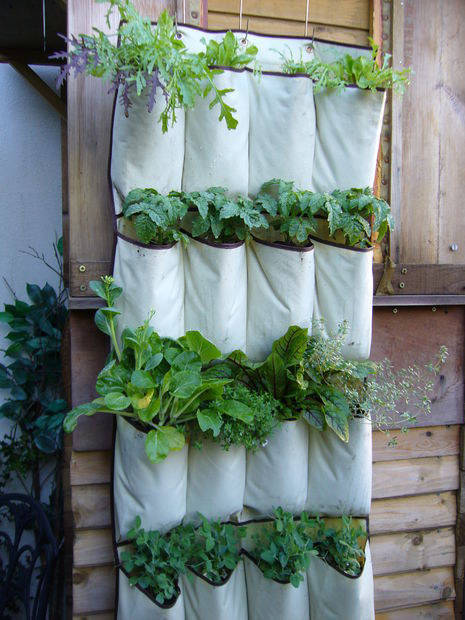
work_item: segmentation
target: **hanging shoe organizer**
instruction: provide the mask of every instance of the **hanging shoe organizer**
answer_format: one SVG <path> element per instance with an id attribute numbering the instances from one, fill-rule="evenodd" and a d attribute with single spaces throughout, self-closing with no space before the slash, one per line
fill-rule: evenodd
<path id="1" fill-rule="evenodd" d="M 140 325 L 154 308 L 151 324 L 163 336 L 177 338 L 195 328 L 225 353 L 242 348 L 254 361 L 266 358 L 274 340 L 283 335 L 291 324 L 311 328 L 313 319 L 322 319 L 329 334 L 345 319 L 350 327 L 343 354 L 350 359 L 366 359 L 370 353 L 373 282 L 371 249 L 350 248 L 316 234 L 303 249 L 255 239 L 249 243 L 215 244 L 192 238 L 186 248 L 179 242 L 166 247 L 138 243 L 121 215 L 122 203 L 130 189 L 151 187 L 160 192 L 204 190 L 211 186 L 225 186 L 232 194 L 255 195 L 264 182 L 274 177 L 294 182 L 297 188 L 320 191 L 373 185 L 385 97 L 384 91 L 371 92 L 348 86 L 343 92 L 327 91 L 313 92 L 313 83 L 307 76 L 280 73 L 281 54 L 309 61 L 315 52 L 324 58 L 336 53 L 367 54 L 371 51 L 322 41 L 311 42 L 303 38 L 270 37 L 248 33 L 247 44 L 256 44 L 261 71 L 227 69 L 215 78 L 219 87 L 235 89 L 226 96 L 240 123 L 233 131 L 217 120 L 218 110 L 200 98 L 193 110 L 177 112 L 177 123 L 163 135 L 158 118 L 165 104 L 161 96 L 148 114 L 145 95 L 136 98 L 127 118 L 115 98 L 110 159 L 110 180 L 114 206 L 116 243 L 113 276 L 124 292 L 117 302 L 121 311 L 119 330 Z M 143 528 L 166 531 L 180 522 L 193 520 L 198 509 L 209 518 L 263 518 L 278 504 L 291 511 L 332 516 L 347 514 L 368 518 L 371 499 L 371 423 L 365 419 L 351 420 L 349 443 L 343 443 L 331 431 L 319 432 L 300 421 L 286 422 L 261 451 L 250 455 L 240 448 L 226 452 L 206 441 L 202 451 L 187 449 L 169 455 L 162 464 L 150 465 L 144 452 L 144 433 L 119 418 L 115 438 L 113 484 L 115 542 L 119 550 L 137 514 L 141 516 Z M 287 617 L 317 620 L 374 618 L 371 558 L 367 542 L 365 567 L 359 578 L 345 576 L 315 557 L 300 588 L 266 580 L 251 560 L 245 557 L 226 584 L 214 586 L 198 575 L 193 582 L 179 581 L 179 596 L 170 608 L 160 606 L 137 587 L 131 588 L 126 574 L 119 569 L 118 619 L 146 618 L 221 620 L 266 618 L 280 620 Z M 221 40 L 225 33 L 180 26 L 178 31 L 189 50 L 200 51 L 202 36 Z"/>

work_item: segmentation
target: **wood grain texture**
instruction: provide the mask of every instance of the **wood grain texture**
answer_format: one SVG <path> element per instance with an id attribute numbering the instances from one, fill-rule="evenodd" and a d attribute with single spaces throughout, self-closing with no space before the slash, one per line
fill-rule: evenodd
<path id="1" fill-rule="evenodd" d="M 349 27 L 360 29 L 369 30 L 369 8 L 367 0 L 346 0 L 342 3 L 338 0 L 311 0 L 309 7 L 309 20 L 317 23 Z M 285 2 L 278 0 L 247 0 L 243 5 L 243 15 L 267 17 L 272 16 L 276 19 L 305 21 L 306 5 L 302 0 L 289 0 Z M 209 0 L 208 7 L 209 13 L 214 12 L 238 14 L 240 4 L 235 0 Z"/>
<path id="2" fill-rule="evenodd" d="M 445 601 L 428 605 L 424 605 L 389 611 L 376 613 L 376 620 L 447 620 L 452 620 L 454 617 L 454 607 L 452 601 Z"/>
<path id="3" fill-rule="evenodd" d="M 426 293 L 429 295 L 463 295 L 465 291 L 465 276 L 463 268 L 457 265 L 446 264 L 442 265 L 417 265 L 409 263 L 398 263 L 395 267 L 392 273 L 391 280 L 395 296 L 422 295 Z M 374 285 L 375 292 L 383 274 L 384 265 L 373 265 Z"/>
<path id="4" fill-rule="evenodd" d="M 455 594 L 453 572 L 453 567 L 443 567 L 425 571 L 418 571 L 386 576 L 375 577 L 375 609 L 380 611 L 411 606 L 415 604 L 452 599 Z"/>
<path id="5" fill-rule="evenodd" d="M 110 528 L 95 530 L 78 530 L 76 533 L 73 550 L 74 564 L 75 567 L 95 566 L 113 564 L 114 560 L 112 541 L 112 533 Z"/>
<path id="6" fill-rule="evenodd" d="M 94 567 L 74 569 L 73 574 L 73 613 L 76 615 L 82 615 L 101 611 L 108 612 L 114 609 L 115 587 L 115 573 L 116 569 L 112 566 L 104 566 L 100 567 Z"/>
<path id="7" fill-rule="evenodd" d="M 91 614 L 79 615 L 75 615 L 73 616 L 73 620 L 115 620 L 115 617 L 113 612 L 104 612 L 102 613 Z"/>
<path id="8" fill-rule="evenodd" d="M 90 485 L 76 486 L 72 487 L 72 507 L 76 529 L 85 528 L 102 528 L 111 526 L 110 499 L 110 484 L 103 485 Z"/>
<path id="9" fill-rule="evenodd" d="M 459 479 L 458 456 L 448 456 L 444 457 L 436 457 L 373 463 L 373 499 L 396 497 L 449 490 L 456 490 L 459 486 Z"/>
<path id="10" fill-rule="evenodd" d="M 394 447 L 389 445 L 389 437 L 386 433 L 379 431 L 373 432 L 373 461 L 376 462 L 438 456 L 458 455 L 460 448 L 459 443 L 460 425 L 452 425 L 450 426 L 441 426 L 410 429 L 408 433 L 396 433 L 397 443 Z"/>
<path id="11" fill-rule="evenodd" d="M 373 561 L 373 571 L 375 575 L 381 575 L 406 571 L 421 570 L 444 566 L 453 566 L 455 562 L 455 533 L 452 527 L 406 533 L 391 534 L 371 536 L 370 545 Z"/>
<path id="12" fill-rule="evenodd" d="M 305 21 L 299 21 L 276 19 L 272 17 L 248 16 L 243 16 L 242 28 L 246 29 L 248 21 L 249 27 L 249 31 L 259 33 L 275 35 L 301 36 L 305 36 Z M 348 28 L 341 26 L 336 26 L 321 24 L 314 21 L 308 21 L 307 32 L 309 38 L 313 36 L 325 40 L 357 45 L 367 45 L 368 31 L 364 29 Z M 209 28 L 214 30 L 231 29 L 239 29 L 239 14 L 213 12 L 209 12 Z"/>
<path id="13" fill-rule="evenodd" d="M 371 358 L 375 360 L 390 359 L 397 368 L 406 367 L 411 364 L 425 365 L 433 361 L 442 345 L 448 347 L 449 357 L 434 381 L 434 391 L 431 415 L 419 417 L 417 426 L 441 425 L 463 423 L 463 397 L 464 393 L 463 360 L 465 347 L 464 336 L 464 309 L 460 307 L 437 308 L 434 313 L 431 308 L 424 308 L 399 308 L 395 315 L 390 308 L 376 308 L 373 317 L 373 333 Z"/>
<path id="14" fill-rule="evenodd" d="M 383 533 L 405 532 L 451 526 L 455 525 L 457 512 L 456 507 L 456 494 L 451 491 L 447 492 L 421 495 L 402 498 L 374 500 L 371 505 L 370 520 L 370 531 L 371 535 Z"/>
<path id="15" fill-rule="evenodd" d="M 72 485 L 77 485 L 100 484 L 110 482 L 111 477 L 112 451 L 93 451 L 91 452 L 73 452 L 70 461 L 70 477 Z"/>

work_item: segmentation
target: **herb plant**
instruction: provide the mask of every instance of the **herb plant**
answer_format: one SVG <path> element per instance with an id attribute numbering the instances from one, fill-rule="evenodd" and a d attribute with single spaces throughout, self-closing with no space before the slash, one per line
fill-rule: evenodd
<path id="1" fill-rule="evenodd" d="M 111 82 L 113 92 L 119 91 L 127 115 L 134 97 L 147 93 L 147 106 L 150 113 L 158 97 L 164 98 L 165 106 L 159 118 L 164 133 L 175 123 L 177 110 L 192 108 L 198 96 L 206 97 L 211 93 L 210 109 L 218 104 L 220 109 L 219 120 L 225 120 L 228 129 L 236 129 L 237 121 L 233 115 L 236 110 L 225 102 L 224 98 L 230 90 L 217 88 L 214 78 L 221 70 L 208 68 L 208 57 L 215 56 L 213 47 L 207 45 L 207 51 L 197 54 L 189 53 L 167 11 L 161 12 L 156 26 L 152 26 L 150 20 L 141 16 L 129 0 L 108 0 L 110 5 L 107 15 L 107 23 L 110 28 L 110 16 L 114 8 L 118 10 L 121 21 L 114 37 L 94 27 L 94 34 L 65 38 L 71 49 L 67 52 L 53 54 L 53 58 L 63 58 L 67 61 L 62 68 L 58 82 L 58 87 L 70 73 L 91 75 Z M 215 54 L 236 63 L 244 62 L 237 53 L 231 53 L 231 42 L 229 38 Z M 246 54 L 254 57 L 253 49 Z"/>
<path id="2" fill-rule="evenodd" d="M 292 514 L 279 507 L 274 511 L 273 522 L 262 527 L 252 538 L 254 545 L 251 554 L 265 577 L 284 582 L 289 582 L 297 589 L 303 580 L 303 574 L 309 566 L 311 557 L 317 555 L 317 551 L 313 547 L 313 542 L 306 532 L 305 524 L 299 521 L 295 521 Z"/>
<path id="3" fill-rule="evenodd" d="M 190 331 L 177 340 L 160 337 L 149 324 L 149 320 L 135 330 L 125 329 L 121 335 L 122 349 L 116 339 L 115 318 L 119 313 L 113 304 L 123 290 L 114 284 L 113 278 L 106 276 L 101 280 L 89 283 L 93 291 L 107 302 L 108 306 L 97 310 L 95 321 L 100 330 L 110 336 L 113 348 L 110 359 L 97 378 L 96 389 L 100 396 L 90 403 L 80 405 L 68 413 L 64 422 L 65 431 L 72 433 L 81 415 L 91 416 L 98 412 L 120 415 L 140 425 L 148 431 L 145 443 L 146 454 L 152 463 L 162 462 L 172 450 L 181 450 L 185 443 L 186 424 L 196 421 L 202 428 L 205 416 L 201 406 L 207 402 L 221 399 L 224 387 L 231 379 L 218 378 L 208 373 L 208 364 L 221 355 L 218 349 L 198 332 Z M 249 419 L 252 414 L 247 406 L 234 400 L 224 400 L 219 409 L 220 415 Z"/>
<path id="4" fill-rule="evenodd" d="M 187 214 L 187 205 L 177 195 L 161 195 L 154 189 L 134 189 L 127 195 L 123 205 L 123 214 L 125 218 L 133 222 L 137 238 L 144 243 L 150 243 L 158 245 L 170 244 L 181 240 L 186 244 L 189 238 L 180 230 L 182 218 Z"/>
<path id="5" fill-rule="evenodd" d="M 245 537 L 246 528 L 230 524 L 221 523 L 221 521 L 209 521 L 198 512 L 201 524 L 195 531 L 194 543 L 189 554 L 189 565 L 194 571 L 208 579 L 216 585 L 221 585 L 235 568 L 240 560 L 241 546 L 241 539 Z"/>
<path id="6" fill-rule="evenodd" d="M 303 512 L 302 517 L 302 523 L 308 523 L 311 529 L 307 532 L 312 538 L 319 557 L 332 566 L 338 569 L 347 575 L 357 577 L 362 571 L 365 558 L 365 553 L 359 541 L 366 540 L 366 531 L 360 526 L 355 526 L 352 521 L 352 517 L 343 515 L 340 522 L 340 527 L 331 527 L 326 524 L 324 519 L 318 517 L 315 519 L 308 519 L 307 515 Z"/>
<path id="7" fill-rule="evenodd" d="M 188 558 L 193 544 L 193 528 L 184 527 L 174 528 L 168 535 L 163 535 L 158 531 L 146 531 L 141 528 L 141 519 L 137 516 L 134 527 L 129 531 L 127 536 L 131 541 L 131 548 L 122 552 L 121 557 L 121 564 L 129 575 L 129 582 L 132 587 L 136 585 L 149 592 L 161 606 L 176 599 L 179 593 L 178 577 L 186 572 Z"/>
<path id="8" fill-rule="evenodd" d="M 220 416 L 215 410 L 221 411 L 222 401 L 212 403 L 209 409 L 209 424 L 202 429 L 205 431 L 211 431 L 213 439 L 221 444 L 224 449 L 228 450 L 230 446 L 243 446 L 249 451 L 254 452 L 264 445 L 280 423 L 279 417 L 280 413 L 280 405 L 271 394 L 254 392 L 242 385 L 226 386 L 223 399 L 236 401 L 244 404 L 251 411 L 250 420 L 245 421 L 244 418 Z"/>
<path id="9" fill-rule="evenodd" d="M 214 66 L 221 67 L 242 68 L 254 61 L 258 52 L 258 48 L 253 45 L 249 45 L 243 50 L 236 36 L 229 30 L 220 43 L 214 40 L 206 41 L 205 37 L 200 40 L 205 46 L 205 51 L 199 54 L 209 67 Z"/>
<path id="10" fill-rule="evenodd" d="M 386 89 L 392 89 L 401 94 L 409 83 L 410 69 L 396 70 L 390 68 L 391 54 L 384 54 L 381 67 L 377 63 L 379 47 L 373 40 L 369 39 L 372 50 L 371 58 L 361 55 L 354 58 L 348 53 L 333 62 L 325 62 L 316 56 L 309 61 L 295 60 L 291 54 L 287 57 L 281 53 L 283 62 L 282 69 L 284 73 L 299 74 L 305 74 L 313 79 L 315 92 L 319 92 L 322 88 L 337 89 L 341 90 L 349 85 L 355 85 L 361 89 L 369 89 L 373 91 L 379 88 Z"/>

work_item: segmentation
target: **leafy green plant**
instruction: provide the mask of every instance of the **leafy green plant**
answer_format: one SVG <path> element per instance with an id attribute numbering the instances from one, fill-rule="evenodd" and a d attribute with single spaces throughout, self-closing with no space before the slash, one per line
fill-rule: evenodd
<path id="1" fill-rule="evenodd" d="M 381 67 L 377 61 L 379 46 L 369 39 L 372 50 L 370 58 L 364 55 L 353 57 L 348 53 L 333 62 L 325 62 L 317 56 L 309 61 L 294 60 L 291 52 L 289 58 L 281 53 L 283 63 L 282 68 L 283 72 L 293 74 L 305 74 L 313 79 L 315 92 L 319 92 L 322 88 L 337 89 L 341 90 L 349 85 L 355 85 L 361 89 L 369 89 L 373 91 L 379 88 L 386 89 L 392 89 L 401 94 L 403 93 L 410 80 L 410 69 L 395 70 L 390 66 L 391 54 L 384 54 Z"/>
<path id="2" fill-rule="evenodd" d="M 200 40 L 205 46 L 206 50 L 198 55 L 205 61 L 208 66 L 239 68 L 245 67 L 254 61 L 258 52 L 258 48 L 253 45 L 249 45 L 243 50 L 240 43 L 235 35 L 229 30 L 220 42 L 213 40 L 207 41 L 204 37 Z"/>
<path id="3" fill-rule="evenodd" d="M 309 234 L 317 231 L 317 223 L 315 216 L 322 206 L 318 199 L 318 195 L 308 191 L 296 190 L 293 183 L 277 179 L 273 179 L 263 184 L 255 200 L 256 205 L 270 216 L 273 228 L 281 233 L 284 243 L 292 245 L 304 245 L 308 243 Z"/>
<path id="4" fill-rule="evenodd" d="M 279 424 L 280 405 L 270 393 L 259 394 L 242 385 L 225 386 L 224 399 L 242 403 L 251 411 L 250 419 L 227 416 L 221 416 L 222 401 L 213 402 L 209 409 L 208 423 L 201 429 L 205 432 L 211 432 L 213 440 L 219 442 L 226 451 L 231 446 L 243 446 L 249 451 L 254 452 L 264 445 Z"/>
<path id="5" fill-rule="evenodd" d="M 249 238 L 251 230 L 255 228 L 268 227 L 267 221 L 263 214 L 256 208 L 251 200 L 240 195 L 235 198 L 228 196 L 226 188 L 218 187 L 210 187 L 206 191 L 198 192 L 184 193 L 180 195 L 190 209 L 194 209 L 197 213 L 192 222 L 192 235 L 214 242 L 223 243 L 235 242 Z"/>
<path id="6" fill-rule="evenodd" d="M 221 521 L 210 521 L 198 512 L 201 524 L 195 531 L 194 543 L 190 551 L 188 565 L 197 573 L 203 576 L 216 585 L 222 584 L 236 567 L 240 560 L 241 546 L 241 539 L 245 537 L 246 528 L 230 524 L 221 523 Z"/>
<path id="7" fill-rule="evenodd" d="M 305 533 L 313 538 L 314 548 L 317 552 L 319 557 L 332 566 L 338 569 L 347 575 L 357 577 L 362 571 L 365 558 L 365 553 L 360 541 L 366 540 L 366 532 L 360 525 L 355 526 L 351 517 L 343 515 L 340 521 L 340 527 L 332 527 L 327 525 L 323 518 L 309 519 L 305 512 L 301 516 L 302 522 L 309 528 Z"/>
<path id="8" fill-rule="evenodd" d="M 187 244 L 188 238 L 180 229 L 182 218 L 187 214 L 187 205 L 177 195 L 161 195 L 154 189 L 135 189 L 129 192 L 123 204 L 123 214 L 125 218 L 132 222 L 138 239 L 144 243 L 150 243 L 158 245 L 170 244 L 181 240 Z"/>
<path id="9" fill-rule="evenodd" d="M 62 374 L 60 354 L 62 335 L 67 315 L 66 292 L 62 286 L 61 256 L 62 244 L 61 239 L 54 247 L 58 270 L 50 265 L 34 251 L 33 256 L 40 259 L 60 276 L 60 287 L 57 293 L 48 283 L 42 287 L 28 283 L 26 287 L 29 302 L 22 301 L 15 297 L 14 303 L 4 305 L 4 311 L 0 313 L 0 322 L 8 326 L 6 337 L 10 344 L 3 351 L 9 363 L 0 365 L 0 388 L 8 390 L 5 401 L 0 407 L 0 416 L 13 422 L 11 428 L 0 442 L 0 481 L 2 487 L 11 479 L 17 479 L 25 490 L 41 502 L 41 471 L 51 456 L 58 456 L 62 448 L 62 425 L 67 406 L 63 396 Z"/>
<path id="10" fill-rule="evenodd" d="M 178 580 L 180 575 L 186 573 L 188 559 L 192 548 L 194 537 L 193 529 L 188 527 L 176 527 L 168 534 L 163 535 L 158 531 L 146 531 L 141 528 L 141 518 L 137 517 L 133 528 L 129 531 L 127 536 L 131 543 L 130 549 L 121 552 L 121 564 L 129 576 L 129 582 L 131 586 L 138 586 L 147 591 L 161 605 L 172 602 L 179 594 Z"/>
<path id="11" fill-rule="evenodd" d="M 201 408 L 206 402 L 218 400 L 222 397 L 224 386 L 231 381 L 208 373 L 208 364 L 221 356 L 220 351 L 197 331 L 189 331 L 177 340 L 160 337 L 149 324 L 149 320 L 135 330 L 125 329 L 121 335 L 122 346 L 121 350 L 116 338 L 115 317 L 120 313 L 114 306 L 114 302 L 123 291 L 106 275 L 102 280 L 89 283 L 93 291 L 107 302 L 107 307 L 99 309 L 95 316 L 96 325 L 111 338 L 113 349 L 110 359 L 97 378 L 96 389 L 100 397 L 89 403 L 79 405 L 67 414 L 64 423 L 65 431 L 72 433 L 81 415 L 91 416 L 98 412 L 120 415 L 142 426 L 147 432 L 145 448 L 149 460 L 154 463 L 164 460 L 169 453 L 184 448 L 187 423 L 194 422 L 204 426 L 205 414 Z M 248 420 L 252 414 L 246 405 L 233 400 L 223 400 L 220 409 L 220 414 Z"/>
<path id="12" fill-rule="evenodd" d="M 303 574 L 309 566 L 311 556 L 316 556 L 317 552 L 313 547 L 313 542 L 306 532 L 306 525 L 299 521 L 295 521 L 292 514 L 279 507 L 274 510 L 274 520 L 269 524 L 263 526 L 258 533 L 252 535 L 254 546 L 250 554 L 256 561 L 265 578 L 291 583 L 297 589 L 303 580 Z"/>
<path id="13" fill-rule="evenodd" d="M 149 112 L 153 109 L 156 99 L 160 96 L 164 98 L 165 106 L 159 118 L 164 133 L 175 123 L 177 110 L 193 107 L 198 96 L 206 97 L 211 93 L 210 109 L 218 104 L 220 109 L 219 121 L 224 119 L 229 129 L 236 129 L 237 121 L 232 114 L 236 111 L 223 100 L 231 89 L 217 89 L 214 78 L 221 70 L 208 68 L 208 57 L 220 57 L 235 63 L 243 63 L 242 56 L 231 52 L 230 36 L 216 52 L 214 46 L 207 44 L 207 51 L 195 54 L 189 53 L 167 11 L 161 12 L 156 26 L 152 26 L 150 20 L 141 16 L 129 0 L 108 0 L 110 5 L 107 15 L 107 22 L 109 29 L 111 12 L 116 8 L 121 20 L 115 36 L 109 35 L 94 27 L 94 34 L 74 36 L 66 40 L 70 48 L 70 52 L 56 53 L 52 57 L 66 59 L 59 78 L 58 87 L 71 72 L 90 75 L 110 81 L 114 92 L 119 91 L 127 115 L 133 98 L 147 92 L 147 105 Z M 253 49 L 245 53 L 254 57 Z"/>

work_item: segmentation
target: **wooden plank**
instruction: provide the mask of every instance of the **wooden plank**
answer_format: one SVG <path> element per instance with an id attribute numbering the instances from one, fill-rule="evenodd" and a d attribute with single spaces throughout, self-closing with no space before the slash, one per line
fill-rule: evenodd
<path id="1" fill-rule="evenodd" d="M 91 452 L 73 452 L 70 461 L 70 473 L 71 485 L 83 485 L 109 483 L 111 477 L 112 451 L 93 451 Z"/>
<path id="2" fill-rule="evenodd" d="M 426 293 L 429 295 L 463 295 L 465 291 L 465 276 L 463 268 L 457 265 L 448 264 L 438 265 L 415 264 L 403 262 L 396 265 L 392 273 L 391 282 L 393 286 L 396 296 L 409 295 L 421 295 Z M 383 273 L 384 266 L 375 264 L 373 267 L 374 281 L 374 289 L 376 290 Z"/>
<path id="3" fill-rule="evenodd" d="M 459 488 L 459 479 L 458 456 L 435 457 L 373 463 L 373 490 L 372 495 L 373 499 L 395 497 L 450 490 L 455 490 Z"/>
<path id="4" fill-rule="evenodd" d="M 76 261 L 70 260 L 70 278 L 71 282 L 70 291 L 71 296 L 78 297 L 84 295 L 94 295 L 89 286 L 89 282 L 93 280 L 99 280 L 104 275 L 110 275 L 112 271 L 112 265 L 111 261 Z"/>
<path id="5" fill-rule="evenodd" d="M 370 521 L 370 534 L 404 532 L 451 526 L 455 525 L 456 515 L 456 494 L 451 491 L 440 493 L 430 494 L 394 499 L 382 499 L 373 501 L 371 506 Z"/>
<path id="6" fill-rule="evenodd" d="M 463 53 L 465 14 L 465 3 L 461 0 L 450 0 L 436 4 L 442 29 L 440 45 L 440 74 L 435 76 L 436 82 L 433 97 L 439 100 L 440 110 L 439 129 L 440 135 L 438 212 L 439 242 L 438 254 L 439 261 L 464 265 L 465 261 L 465 224 L 461 207 L 463 187 L 465 183 L 465 157 L 461 146 L 465 141 L 465 102 L 463 96 L 465 88 L 465 61 Z M 453 244 L 457 245 L 456 251 L 450 250 Z"/>
<path id="7" fill-rule="evenodd" d="M 386 307 L 411 306 L 428 306 L 433 307 L 454 305 L 463 306 L 465 305 L 465 295 L 375 295 L 373 298 L 373 306 Z"/>
<path id="8" fill-rule="evenodd" d="M 419 417 L 416 427 L 431 426 L 463 423 L 463 398 L 464 392 L 463 359 L 465 347 L 464 332 L 464 309 L 460 307 L 437 308 L 433 313 L 432 308 L 398 308 L 395 314 L 388 308 L 376 308 L 373 317 L 373 334 L 371 358 L 375 360 L 390 359 L 397 368 L 414 364 L 423 365 L 433 361 L 442 344 L 448 348 L 449 356 L 439 375 L 435 380 L 432 410 L 430 415 Z"/>
<path id="9" fill-rule="evenodd" d="M 102 612 L 104 613 L 89 614 L 83 615 L 85 616 L 79 615 L 80 616 L 75 615 L 73 616 L 73 620 L 114 620 L 115 617 L 113 612 Z"/>
<path id="10" fill-rule="evenodd" d="M 455 562 L 455 533 L 452 527 L 423 531 L 371 536 L 370 545 L 373 561 L 373 569 L 374 575 L 381 575 L 406 571 L 421 570 L 445 566 L 453 566 Z"/>
<path id="11" fill-rule="evenodd" d="M 429 602 L 452 599 L 455 595 L 453 571 L 453 567 L 443 567 L 430 570 L 410 572 L 392 575 L 375 577 L 375 609 L 379 611 L 406 607 Z"/>
<path id="12" fill-rule="evenodd" d="M 73 569 L 73 613 L 77 616 L 102 611 L 108 612 L 114 609 L 115 587 L 115 568 L 112 566 L 104 566 L 100 567 L 93 567 Z"/>
<path id="13" fill-rule="evenodd" d="M 95 566 L 113 564 L 114 560 L 111 529 L 92 530 L 79 530 L 76 532 L 73 550 L 74 566 L 76 567 Z"/>
<path id="14" fill-rule="evenodd" d="M 12 68 L 16 70 L 19 74 L 23 76 L 32 87 L 53 107 L 63 120 L 66 120 L 67 114 L 66 104 L 64 102 L 48 84 L 41 79 L 39 75 L 28 66 L 28 64 L 12 60 L 9 63 Z"/>
<path id="15" fill-rule="evenodd" d="M 454 607 L 452 601 L 445 601 L 443 602 L 406 608 L 397 610 L 376 613 L 376 620 L 439 620 L 444 619 L 451 620 L 454 616 Z"/>
<path id="16" fill-rule="evenodd" d="M 311 0 L 309 7 L 309 20 L 319 23 L 363 29 L 368 31 L 370 22 L 368 2 L 364 0 L 346 0 L 342 3 L 338 0 Z M 272 16 L 277 19 L 305 21 L 306 4 L 300 0 L 288 0 L 284 2 L 277 0 L 248 0 L 243 7 L 245 16 L 254 16 L 267 17 Z M 214 12 L 238 14 L 239 10 L 239 3 L 235 0 L 209 0 L 208 6 L 209 12 Z"/>
<path id="17" fill-rule="evenodd" d="M 419 428 L 412 428 L 406 433 L 397 433 L 397 444 L 393 446 L 388 445 L 389 440 L 389 436 L 380 431 L 373 432 L 373 462 L 386 461 L 427 457 L 454 455 L 459 454 L 459 443 L 460 425 L 451 425 L 449 426 L 442 426 Z"/>
<path id="18" fill-rule="evenodd" d="M 242 26 L 245 30 L 248 21 L 250 32 L 285 36 L 305 36 L 305 21 L 296 21 L 276 19 L 272 17 L 244 16 Z M 363 29 L 346 28 L 341 26 L 322 25 L 314 21 L 309 21 L 307 29 L 309 36 L 313 36 L 325 40 L 357 45 L 367 45 L 368 31 Z M 209 28 L 216 30 L 239 29 L 239 14 L 209 12 Z"/>
<path id="19" fill-rule="evenodd" d="M 111 526 L 110 499 L 110 484 L 103 485 L 89 485 L 72 487 L 72 507 L 76 529 L 85 528 L 102 528 Z"/>

